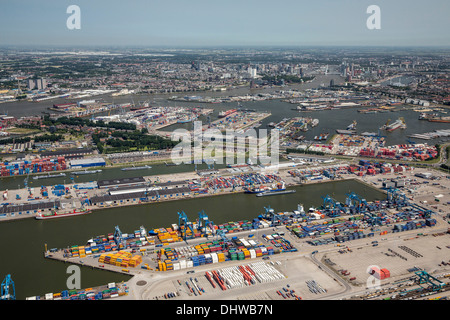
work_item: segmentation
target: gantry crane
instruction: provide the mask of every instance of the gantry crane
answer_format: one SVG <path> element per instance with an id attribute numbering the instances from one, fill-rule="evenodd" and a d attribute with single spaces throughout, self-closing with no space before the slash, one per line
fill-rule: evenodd
<path id="1" fill-rule="evenodd" d="M 191 238 L 194 236 L 194 232 L 192 224 L 192 222 L 190 222 L 187 216 L 184 211 L 180 211 L 182 212 L 178 212 L 179 219 L 179 223 L 178 224 L 180 228 L 182 237 L 185 241 L 188 239 L 187 235 L 187 231 L 188 229 L 191 230 L 191 236 L 188 238 Z"/>
<path id="2" fill-rule="evenodd" d="M 346 201 L 346 205 L 350 207 L 352 206 L 356 207 L 356 212 L 364 215 L 364 216 L 370 225 L 381 225 L 382 223 L 381 218 L 374 215 L 367 211 L 367 203 L 365 199 L 363 199 L 353 192 L 349 193 L 351 194 L 346 194 L 347 196 Z"/>
<path id="3" fill-rule="evenodd" d="M 119 227 L 120 226 L 115 226 L 114 239 L 117 245 L 118 246 L 122 245 L 123 247 L 124 249 L 126 245 L 126 242 Z"/>
<path id="4" fill-rule="evenodd" d="M 279 221 L 276 219 L 279 219 L 280 223 L 282 221 L 284 217 L 283 215 L 279 215 L 276 213 L 274 212 L 276 211 L 269 206 L 268 207 L 264 207 L 265 211 L 265 215 L 264 216 L 271 219 L 271 226 L 274 227 L 277 225 L 276 221 Z"/>
<path id="5" fill-rule="evenodd" d="M 202 211 L 198 213 L 199 217 L 198 222 L 198 228 L 202 234 L 207 235 L 207 233 L 206 231 L 208 226 L 211 230 L 212 234 L 214 234 L 214 224 L 205 213 L 203 209 Z"/>
<path id="6" fill-rule="evenodd" d="M 340 215 L 341 207 L 340 209 L 340 204 L 334 200 L 331 196 L 327 195 L 324 197 L 322 197 L 324 201 L 323 202 L 322 208 L 327 211 L 327 215 L 330 217 L 336 217 Z"/>
<path id="7" fill-rule="evenodd" d="M 0 300 L 14 300 L 16 299 L 15 294 L 15 286 L 10 274 L 8 274 L 5 278 L 1 284 L 1 293 Z"/>
<path id="8" fill-rule="evenodd" d="M 228 239 L 224 231 L 220 229 L 218 229 L 216 233 L 217 236 L 221 238 L 222 242 L 222 246 L 223 250 L 226 250 L 228 247 L 232 245 L 232 244 L 231 240 Z"/>
<path id="9" fill-rule="evenodd" d="M 415 280 L 419 285 L 423 284 L 428 283 L 430 287 L 433 291 L 439 291 L 445 284 L 441 281 L 428 273 L 424 270 L 420 271 L 415 272 L 415 273 L 417 277 Z"/>

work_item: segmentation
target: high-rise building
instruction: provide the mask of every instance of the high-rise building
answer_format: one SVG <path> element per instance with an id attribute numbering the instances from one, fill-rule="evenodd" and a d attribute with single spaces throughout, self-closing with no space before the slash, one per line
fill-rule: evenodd
<path id="1" fill-rule="evenodd" d="M 248 70 L 248 72 L 251 78 L 255 78 L 257 75 L 257 69 L 255 68 L 249 67 Z"/>
<path id="2" fill-rule="evenodd" d="M 27 82 L 27 89 L 30 90 L 36 89 L 38 90 L 42 90 L 46 88 L 47 88 L 47 83 L 46 79 L 42 78 L 38 78 L 40 79 L 28 79 Z"/>

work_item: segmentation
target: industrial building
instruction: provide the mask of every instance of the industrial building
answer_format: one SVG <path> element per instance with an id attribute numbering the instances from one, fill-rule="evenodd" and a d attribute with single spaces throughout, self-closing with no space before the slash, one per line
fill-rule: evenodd
<path id="1" fill-rule="evenodd" d="M 428 172 L 424 172 L 422 173 L 416 173 L 415 176 L 418 177 L 425 179 L 429 179 L 432 178 L 433 174 L 432 176 L 432 173 Z"/>
<path id="2" fill-rule="evenodd" d="M 138 203 L 141 201 L 153 201 L 160 200 L 171 199 L 188 196 L 191 194 L 191 190 L 185 186 L 181 188 L 165 189 L 157 190 L 153 190 L 146 192 L 140 192 L 122 193 L 113 195 L 109 195 L 95 196 L 89 199 L 91 205 L 98 206 L 108 205 L 130 203 L 128 204 Z"/>
<path id="3" fill-rule="evenodd" d="M 135 185 L 131 186 L 117 187 L 109 189 L 109 195 L 115 195 L 131 193 L 146 192 L 157 190 L 165 190 L 174 189 L 187 188 L 188 183 L 184 181 L 173 181 L 175 182 L 170 182 L 154 184 L 150 185 L 146 184 Z"/>
<path id="4" fill-rule="evenodd" d="M 12 204 L 0 206 L 0 215 L 9 214 L 34 214 L 38 212 L 38 210 L 42 211 L 46 210 L 50 210 L 61 207 L 61 203 L 60 200 L 54 200 L 52 201 L 43 201 L 34 203 L 18 204 Z"/>
<path id="5" fill-rule="evenodd" d="M 70 164 L 71 168 L 85 168 L 90 167 L 105 166 L 106 164 L 104 158 L 98 157 L 93 157 L 95 158 L 90 158 L 76 159 L 70 160 Z"/>
<path id="6" fill-rule="evenodd" d="M 93 150 L 89 148 L 72 148 L 70 149 L 64 149 L 53 151 L 49 151 L 43 152 L 41 153 L 41 157 L 50 157 L 63 156 L 67 159 L 83 158 L 86 155 L 92 154 Z"/>
<path id="7" fill-rule="evenodd" d="M 128 178 L 109 180 L 100 180 L 97 182 L 98 188 L 110 188 L 127 187 L 139 185 L 141 185 L 145 183 L 145 179 L 141 176 L 138 177 Z"/>

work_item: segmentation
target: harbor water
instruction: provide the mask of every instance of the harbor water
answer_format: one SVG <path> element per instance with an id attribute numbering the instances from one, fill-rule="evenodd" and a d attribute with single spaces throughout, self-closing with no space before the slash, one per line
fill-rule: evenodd
<path id="1" fill-rule="evenodd" d="M 24 299 L 29 296 L 41 295 L 51 292 L 60 292 L 67 289 L 66 282 L 69 276 L 67 269 L 70 264 L 45 259 L 43 255 L 46 243 L 48 248 L 64 248 L 74 245 L 85 245 L 87 240 L 95 236 L 114 233 L 114 227 L 118 225 L 123 233 L 131 233 L 142 225 L 148 230 L 161 227 L 169 227 L 174 223 L 178 224 L 178 212 L 183 210 L 193 223 L 198 217 L 198 213 L 203 210 L 215 224 L 252 219 L 264 212 L 264 207 L 270 206 L 278 212 L 295 210 L 300 202 L 306 210 L 311 206 L 319 207 L 323 202 L 321 197 L 328 194 L 341 202 L 345 202 L 346 194 L 353 190 L 368 201 L 385 198 L 384 194 L 377 190 L 353 180 L 346 180 L 316 184 L 296 186 L 296 193 L 269 197 L 257 197 L 253 194 L 241 193 L 132 206 L 108 208 L 95 211 L 89 215 L 48 220 L 24 219 L 0 223 L 2 261 L 0 268 L 0 275 L 11 274 L 15 285 L 17 299 Z M 81 288 L 97 286 L 112 282 L 127 281 L 128 276 L 106 271 L 94 270 L 88 267 L 81 267 Z"/>

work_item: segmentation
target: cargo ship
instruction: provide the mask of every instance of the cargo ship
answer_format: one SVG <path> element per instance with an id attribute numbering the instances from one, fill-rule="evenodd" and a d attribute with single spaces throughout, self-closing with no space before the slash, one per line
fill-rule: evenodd
<path id="1" fill-rule="evenodd" d="M 439 116 L 433 116 L 426 119 L 430 122 L 434 122 L 445 123 L 450 123 L 450 118 L 449 116 L 445 117 Z"/>
<path id="2" fill-rule="evenodd" d="M 340 129 L 336 129 L 336 132 L 339 134 L 347 134 L 351 135 L 356 134 L 356 127 L 357 123 L 355 119 L 345 130 Z"/>
<path id="3" fill-rule="evenodd" d="M 315 136 L 314 139 L 314 140 L 319 141 L 325 140 L 328 139 L 329 133 L 325 133 L 321 134 L 319 136 Z"/>
<path id="4" fill-rule="evenodd" d="M 150 169 L 153 167 L 146 165 L 145 166 L 141 166 L 135 167 L 136 166 L 125 168 L 120 169 L 123 171 L 141 170 L 144 169 Z"/>
<path id="5" fill-rule="evenodd" d="M 198 118 L 195 117 L 187 118 L 188 117 L 177 120 L 177 123 L 189 123 L 194 121 Z"/>
<path id="6" fill-rule="evenodd" d="M 222 111 L 219 113 L 219 118 L 227 117 L 228 116 L 238 111 L 236 110 L 238 109 L 230 109 L 232 110 Z"/>
<path id="7" fill-rule="evenodd" d="M 46 175 L 34 176 L 33 178 L 34 180 L 41 179 L 49 178 L 53 178 L 65 176 L 67 175 L 64 173 L 58 173 L 60 174 L 56 174 L 50 175 L 51 174 Z"/>
<path id="8" fill-rule="evenodd" d="M 51 212 L 45 213 L 39 212 L 37 213 L 35 218 L 38 220 L 43 220 L 57 218 L 65 217 L 82 215 L 91 213 L 91 210 L 85 209 L 81 209 L 77 211 L 78 210 L 74 209 L 71 211 L 67 211 L 51 210 Z"/>
<path id="9" fill-rule="evenodd" d="M 76 175 L 81 175 L 90 174 L 99 173 L 103 171 L 101 170 L 93 170 L 87 171 L 89 170 L 85 170 L 83 171 L 79 171 L 71 172 L 71 174 Z"/>
<path id="10" fill-rule="evenodd" d="M 152 108 L 152 106 L 150 106 L 148 102 L 145 103 L 139 106 L 134 106 L 136 105 L 131 106 L 130 111 L 135 111 L 144 110 L 150 108 Z"/>
<path id="11" fill-rule="evenodd" d="M 384 130 L 391 132 L 399 128 L 404 129 L 407 127 L 403 118 L 400 118 L 391 124 L 389 124 L 389 119 L 388 122 L 379 129 Z"/>
<path id="12" fill-rule="evenodd" d="M 284 182 L 281 182 L 271 186 L 258 186 L 250 188 L 246 188 L 244 192 L 244 193 L 257 194 L 257 193 L 270 192 L 282 191 L 286 190 L 286 188 Z"/>

